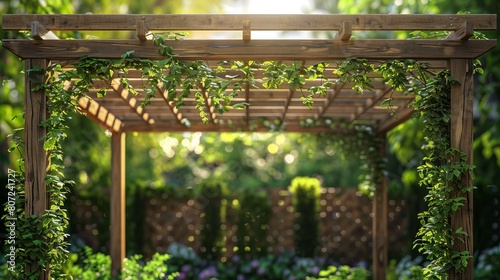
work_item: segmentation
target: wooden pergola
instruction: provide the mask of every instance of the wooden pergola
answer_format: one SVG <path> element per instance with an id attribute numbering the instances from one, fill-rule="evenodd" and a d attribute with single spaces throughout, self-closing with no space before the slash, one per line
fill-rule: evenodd
<path id="1" fill-rule="evenodd" d="M 496 15 L 98 15 L 86 14 L 82 15 L 3 15 L 3 29 L 7 31 L 31 30 L 32 39 L 3 39 L 3 47 L 25 60 L 26 70 L 38 66 L 44 70 L 54 61 L 74 61 L 84 56 L 118 59 L 126 52 L 133 50 L 136 57 L 155 60 L 165 59 L 158 52 L 158 47 L 150 39 L 149 32 L 168 31 L 196 31 L 225 32 L 227 38 L 236 35 L 234 39 L 187 38 L 168 42 L 180 60 L 202 60 L 213 66 L 220 61 L 291 61 L 309 65 L 320 62 L 328 62 L 332 71 L 338 61 L 353 57 L 368 59 L 374 63 L 397 59 L 412 59 L 429 62 L 432 68 L 449 70 L 458 83 L 452 86 L 451 147 L 461 150 L 472 163 L 473 95 L 472 61 L 495 46 L 496 40 L 471 40 L 474 30 L 496 30 Z M 335 82 L 325 97 L 317 97 L 311 109 L 303 105 L 301 99 L 303 92 L 285 87 L 274 89 L 247 87 L 233 101 L 251 104 L 242 109 L 232 109 L 220 115 L 209 101 L 205 103 L 208 113 L 208 124 L 202 123 L 193 98 L 187 98 L 183 106 L 177 109 L 160 87 L 148 107 L 140 107 L 145 95 L 133 95 L 123 87 L 118 78 L 113 80 L 104 97 L 97 99 L 97 89 L 88 93 L 90 97 L 79 100 L 79 105 L 89 118 L 112 132 L 111 243 L 112 268 L 115 273 L 120 270 L 122 261 L 125 257 L 125 134 L 129 132 L 232 131 L 268 131 L 262 120 L 276 120 L 281 129 L 287 132 L 312 133 L 346 133 L 348 127 L 325 125 L 323 121 L 370 125 L 385 139 L 386 132 L 410 118 L 414 112 L 408 105 L 414 97 L 396 92 L 379 77 L 373 76 L 373 90 L 358 94 L 348 82 L 341 83 L 334 74 L 327 78 Z M 48 204 L 45 185 L 46 155 L 40 138 L 47 132 L 38 124 L 46 118 L 46 98 L 42 92 L 33 91 L 38 82 L 26 80 L 26 153 L 26 214 L 42 215 Z M 386 181 L 377 187 L 373 205 L 373 279 L 385 279 L 387 263 L 387 202 Z M 358 32 L 415 31 L 449 31 L 450 35 L 443 40 L 356 39 Z M 464 243 L 457 242 L 457 251 L 467 250 L 473 254 L 472 229 L 472 193 L 465 193 L 466 204 L 451 220 L 453 229 L 462 228 L 469 233 Z M 135 31 L 134 39 L 59 40 L 54 31 L 97 31 Z M 265 40 L 252 38 L 252 31 L 316 31 L 331 32 L 333 39 L 279 39 Z M 131 70 L 126 75 L 132 84 L 139 88 L 142 80 L 139 70 Z M 451 276 L 455 279 L 472 279 L 472 261 L 465 273 Z M 381 105 L 382 99 L 392 98 L 390 109 Z M 321 82 L 309 79 L 304 87 L 309 88 Z M 255 71 L 256 80 L 263 78 L 263 70 Z M 472 178 L 464 176 L 465 182 L 472 186 Z M 304 124 L 319 122 L 321 125 L 309 126 Z"/>

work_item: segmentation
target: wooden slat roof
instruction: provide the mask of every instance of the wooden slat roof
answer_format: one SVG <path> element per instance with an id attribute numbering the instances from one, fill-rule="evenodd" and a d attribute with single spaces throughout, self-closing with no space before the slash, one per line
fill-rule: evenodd
<path id="1" fill-rule="evenodd" d="M 145 99 L 141 91 L 136 96 L 124 91 L 117 78 L 112 81 L 104 98 L 97 98 L 97 90 L 88 93 L 94 101 L 80 100 L 80 105 L 90 118 L 111 130 L 134 131 L 267 131 L 271 129 L 299 132 L 345 132 L 350 124 L 368 124 L 380 131 L 387 131 L 410 117 L 413 112 L 407 107 L 413 97 L 396 91 L 386 85 L 381 77 L 373 76 L 373 89 L 360 94 L 352 90 L 352 84 L 339 82 L 337 77 L 332 73 L 338 61 L 350 57 L 366 58 L 376 63 L 390 59 L 416 59 L 429 62 L 435 69 L 445 69 L 450 59 L 475 59 L 496 45 L 496 40 L 469 40 L 474 30 L 496 30 L 496 15 L 91 15 L 3 15 L 3 30 L 31 30 L 34 40 L 3 40 L 3 46 L 23 59 L 76 60 L 85 55 L 100 58 L 118 58 L 126 52 L 134 50 L 134 56 L 151 59 L 163 59 L 152 41 L 147 40 L 147 32 L 164 31 L 186 31 L 241 32 L 241 38 L 227 39 L 190 38 L 168 42 L 180 60 L 202 60 L 215 67 L 217 61 L 297 61 L 307 66 L 319 62 L 328 62 L 328 79 L 334 83 L 326 97 L 316 97 L 312 108 L 303 105 L 300 97 L 305 93 L 285 86 L 275 89 L 266 89 L 260 85 L 264 69 L 256 69 L 257 87 L 246 87 L 233 101 L 250 103 L 248 107 L 241 109 L 233 109 L 223 114 L 214 113 L 210 103 L 206 104 L 209 115 L 209 124 L 202 123 L 193 97 L 186 99 L 183 106 L 177 108 L 164 97 L 161 87 L 149 106 L 142 108 L 139 104 Z M 445 40 L 356 39 L 351 36 L 359 31 L 392 31 L 411 30 L 451 31 L 451 35 Z M 132 39 L 58 40 L 53 31 L 96 31 L 134 31 L 138 35 Z M 252 39 L 252 31 L 330 31 L 338 36 L 333 39 L 283 39 L 277 38 L 272 40 Z M 137 71 L 130 71 L 126 76 L 138 89 L 143 82 Z M 391 109 L 380 105 L 381 101 L 392 96 Z M 303 91 L 320 82 L 308 79 Z"/>

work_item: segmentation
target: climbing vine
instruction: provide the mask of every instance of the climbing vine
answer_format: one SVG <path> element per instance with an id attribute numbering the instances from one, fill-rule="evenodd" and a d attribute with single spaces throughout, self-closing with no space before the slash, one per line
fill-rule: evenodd
<path id="1" fill-rule="evenodd" d="M 421 252 L 426 253 L 431 262 L 424 270 L 424 274 L 430 279 L 447 279 L 448 269 L 453 269 L 459 273 L 464 271 L 472 257 L 469 251 L 456 252 L 452 250 L 454 242 L 464 242 L 462 238 L 469 234 L 461 228 L 453 230 L 450 225 L 450 218 L 459 208 L 464 206 L 465 197 L 453 197 L 452 192 L 456 191 L 454 187 L 459 186 L 459 192 L 471 192 L 474 187 L 462 185 L 461 180 L 463 174 L 472 174 L 474 166 L 467 163 L 467 159 L 464 153 L 450 147 L 450 121 L 451 117 L 450 88 L 453 81 L 448 72 L 440 72 L 426 83 L 426 92 L 418 95 L 413 105 L 420 113 L 426 124 L 424 131 L 426 143 L 423 148 L 425 155 L 423 164 L 417 168 L 421 179 L 420 185 L 427 188 L 429 193 L 425 198 L 429 208 L 418 215 L 422 225 L 417 234 L 418 239 L 414 242 Z"/>
<path id="2" fill-rule="evenodd" d="M 463 205 L 462 198 L 451 198 L 451 186 L 459 184 L 461 174 L 470 173 L 474 167 L 467 164 L 465 156 L 449 147 L 449 132 L 450 110 L 449 97 L 451 78 L 446 71 L 433 73 L 426 64 L 411 60 L 380 61 L 376 63 L 361 58 L 348 58 L 337 63 L 334 73 L 338 76 L 338 82 L 327 79 L 325 73 L 328 63 L 322 62 L 308 66 L 300 62 L 288 63 L 273 61 L 259 62 L 225 61 L 213 67 L 202 61 L 182 61 L 176 58 L 175 52 L 168 44 L 168 40 L 175 40 L 184 34 L 154 35 L 155 42 L 165 59 L 156 61 L 134 57 L 133 50 L 123 54 L 120 59 L 100 59 L 84 57 L 73 63 L 71 68 L 65 68 L 65 64 L 54 64 L 45 69 L 30 69 L 30 75 L 44 75 L 47 82 L 34 89 L 46 92 L 49 117 L 41 125 L 47 128 L 44 146 L 51 159 L 46 181 L 50 195 L 50 207 L 42 217 L 25 217 L 23 196 L 24 188 L 22 179 L 18 182 L 17 191 L 20 195 L 18 211 L 19 225 L 17 235 L 24 248 L 19 248 L 16 274 L 21 278 L 37 278 L 39 271 L 32 272 L 24 271 L 25 266 L 36 261 L 42 269 L 49 268 L 55 277 L 64 277 L 58 274 L 67 257 L 65 229 L 68 223 L 63 204 L 70 181 L 64 180 L 60 171 L 62 167 L 61 141 L 65 139 L 66 121 L 69 113 L 79 111 L 78 99 L 86 96 L 90 89 L 95 89 L 94 80 L 102 80 L 107 85 L 98 89 L 98 97 L 104 96 L 116 78 L 131 94 L 139 94 L 139 90 L 130 83 L 125 74 L 131 69 L 138 69 L 145 83 L 141 89 L 145 94 L 144 107 L 156 95 L 165 92 L 167 100 L 179 108 L 188 96 L 194 96 L 201 119 L 207 123 L 210 114 L 204 110 L 208 99 L 219 114 L 226 112 L 231 108 L 239 108 L 250 105 L 243 103 L 233 104 L 232 99 L 247 86 L 258 87 L 254 74 L 256 69 L 265 69 L 261 87 L 276 88 L 285 83 L 290 86 L 290 90 L 301 92 L 304 105 L 311 107 L 316 96 L 324 96 L 335 83 L 351 82 L 359 93 L 372 89 L 370 74 L 374 72 L 380 74 L 386 83 L 395 90 L 416 95 L 414 106 L 426 123 L 426 144 L 423 149 L 427 154 L 418 171 L 422 179 L 420 184 L 430 190 L 426 200 L 430 208 L 419 215 L 422 225 L 414 245 L 432 261 L 424 272 L 432 278 L 441 278 L 450 269 L 463 270 L 471 259 L 470 252 L 452 252 L 452 242 L 460 242 L 460 237 L 468 233 L 459 230 L 452 232 L 449 221 L 450 216 Z M 303 126 L 326 125 L 335 126 L 340 125 L 355 132 L 346 136 L 340 136 L 337 143 L 346 150 L 355 151 L 364 159 L 366 174 L 361 182 L 367 193 L 373 193 L 385 174 L 385 160 L 379 151 L 384 141 L 368 126 L 361 126 L 326 119 L 306 121 Z M 319 79 L 322 83 L 309 88 L 304 88 L 307 79 Z M 17 137 L 11 150 L 20 150 L 23 145 L 21 138 Z M 284 124 L 280 121 L 268 123 L 275 130 L 284 129 Z M 228 66 L 242 75 L 231 76 L 225 73 Z M 382 102 L 391 109 L 391 96 Z M 472 186 L 462 186 L 463 191 L 470 191 Z M 451 159 L 458 157 L 459 161 L 451 164 Z M 20 178 L 24 177 L 22 163 Z"/>

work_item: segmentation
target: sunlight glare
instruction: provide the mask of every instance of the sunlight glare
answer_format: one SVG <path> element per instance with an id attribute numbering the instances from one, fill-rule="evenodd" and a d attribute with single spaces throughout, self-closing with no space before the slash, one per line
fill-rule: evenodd
<path id="1" fill-rule="evenodd" d="M 270 154 L 274 154 L 278 153 L 279 149 L 278 145 L 274 144 L 276 143 L 272 143 L 268 145 L 267 149 Z"/>

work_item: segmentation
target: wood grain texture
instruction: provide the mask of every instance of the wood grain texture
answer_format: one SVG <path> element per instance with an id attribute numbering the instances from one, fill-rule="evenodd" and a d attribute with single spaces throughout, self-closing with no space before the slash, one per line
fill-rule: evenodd
<path id="1" fill-rule="evenodd" d="M 119 275 L 123 261 L 126 256 L 125 241 L 125 221 L 126 212 L 125 203 L 126 205 L 125 195 L 125 133 L 113 133 L 111 139 L 111 177 L 110 228 L 110 254 L 112 262 L 111 267 L 112 275 L 115 276 Z"/>
<path id="2" fill-rule="evenodd" d="M 58 40 L 59 38 L 53 32 L 48 30 L 41 24 L 37 21 L 33 21 L 31 24 L 31 34 L 34 39 L 41 40 Z"/>
<path id="3" fill-rule="evenodd" d="M 471 60 L 457 59 L 450 60 L 449 68 L 452 76 L 457 82 L 452 85 L 451 90 L 451 133 L 450 142 L 451 148 L 457 149 L 466 155 L 468 164 L 473 164 L 473 66 Z M 469 251 L 472 257 L 474 253 L 473 248 L 473 191 L 465 192 L 460 191 L 462 186 L 473 186 L 473 178 L 471 173 L 462 174 L 461 186 L 454 186 L 454 190 L 451 198 L 460 197 L 466 198 L 463 202 L 464 206 L 459 208 L 455 214 L 450 219 L 451 227 L 453 232 L 460 228 L 467 232 L 468 236 L 460 236 L 464 239 L 464 243 L 458 240 L 454 241 L 453 250 L 455 252 Z M 453 268 L 450 271 L 450 280 L 466 280 L 473 279 L 473 259 L 470 259 L 468 265 L 464 273 L 456 273 Z"/>
<path id="4" fill-rule="evenodd" d="M 84 114 L 86 114 L 86 117 L 101 125 L 104 128 L 112 132 L 116 133 L 121 131 L 123 124 L 121 120 L 117 118 L 114 114 L 110 113 L 106 108 L 102 106 L 97 102 L 90 99 L 91 98 L 83 97 L 78 100 L 78 103 Z"/>
<path id="5" fill-rule="evenodd" d="M 168 42 L 180 60 L 202 60 L 211 61 L 234 60 L 250 60 L 257 61 L 274 60 L 293 60 L 297 61 L 308 60 L 323 61 L 343 59 L 350 57 L 362 57 L 368 59 L 422 59 L 426 60 L 460 58 L 476 58 L 496 46 L 496 40 L 470 40 L 466 41 L 444 40 L 351 40 L 347 41 L 331 40 L 254 40 L 247 42 L 240 40 L 184 40 Z M 49 58 L 55 60 L 76 60 L 83 56 L 89 56 L 97 58 L 108 58 L 119 59 L 124 53 L 134 50 L 133 56 L 148 59 L 166 59 L 158 53 L 159 48 L 151 41 L 127 40 L 45 40 L 41 41 L 31 40 L 3 40 L 3 47 L 24 59 L 33 58 Z"/>
<path id="6" fill-rule="evenodd" d="M 136 30 L 138 22 L 143 21 L 150 30 L 170 30 L 174 31 L 207 30 L 226 30 L 231 31 L 242 30 L 242 20 L 248 20 L 252 22 L 252 30 L 339 30 L 345 21 L 352 22 L 352 30 L 446 30 L 453 31 L 464 21 L 473 22 L 475 30 L 496 30 L 496 14 L 472 15 L 458 15 L 454 14 L 432 15 L 413 15 L 391 14 L 368 15 L 356 14 L 352 15 L 296 14 L 292 15 L 274 14 L 259 15 L 253 14 L 244 15 L 218 14 L 206 15 L 201 14 L 177 15 L 133 15 L 99 14 L 59 15 L 19 15 L 7 14 L 2 16 L 3 30 L 30 30 L 32 21 L 38 21 L 50 30 Z"/>
<path id="7" fill-rule="evenodd" d="M 372 207 L 373 211 L 373 222 L 372 226 L 373 236 L 372 260 L 373 270 L 373 280 L 385 280 L 387 276 L 388 258 L 388 211 L 387 182 L 385 175 L 380 183 L 380 184 L 376 186 L 375 194 L 374 194 Z M 383 143 L 381 143 L 379 153 L 384 159 L 386 156 L 386 135 L 384 134 L 377 136 L 383 138 Z"/>
<path id="8" fill-rule="evenodd" d="M 26 216 L 34 215 L 40 218 L 49 207 L 49 195 L 45 181 L 46 175 L 50 162 L 48 153 L 44 149 L 44 141 L 40 140 L 46 136 L 48 131 L 39 124 L 47 118 L 46 96 L 43 91 L 36 91 L 33 89 L 44 82 L 44 73 L 33 77 L 28 74 L 25 75 L 25 89 L 26 93 L 25 100 L 25 152 L 24 156 L 25 160 L 25 212 Z M 44 59 L 33 59 L 25 61 L 25 69 L 47 69 L 48 61 Z M 40 280 L 50 279 L 50 270 L 47 266 L 44 271 L 36 262 L 26 266 L 26 271 L 40 271 Z"/>

